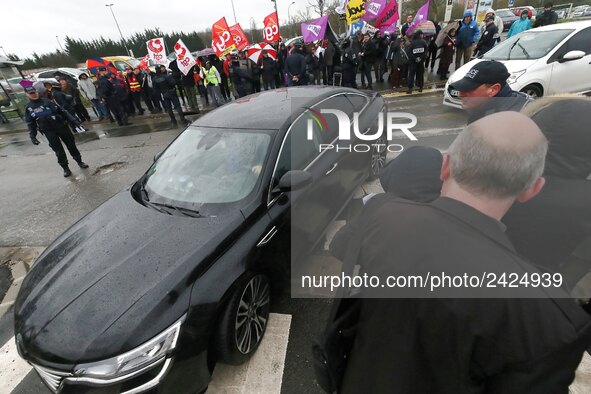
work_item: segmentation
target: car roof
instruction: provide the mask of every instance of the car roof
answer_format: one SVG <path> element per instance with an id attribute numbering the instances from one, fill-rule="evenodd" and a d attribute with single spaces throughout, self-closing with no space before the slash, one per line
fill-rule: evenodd
<path id="1" fill-rule="evenodd" d="M 354 89 L 337 87 L 313 86 L 301 86 L 276 89 L 250 95 L 231 102 L 199 118 L 194 124 L 195 126 L 237 129 L 280 130 L 290 118 L 292 114 L 296 116 L 306 108 L 326 98 L 339 93 L 358 93 L 367 94 Z M 292 100 L 298 103 L 298 108 L 292 108 Z"/>
<path id="2" fill-rule="evenodd" d="M 548 31 L 552 30 L 571 29 L 575 29 L 579 30 L 587 27 L 591 27 L 591 20 L 585 20 L 583 21 L 579 21 L 562 23 L 558 24 L 542 26 L 535 29 L 537 31 Z"/>

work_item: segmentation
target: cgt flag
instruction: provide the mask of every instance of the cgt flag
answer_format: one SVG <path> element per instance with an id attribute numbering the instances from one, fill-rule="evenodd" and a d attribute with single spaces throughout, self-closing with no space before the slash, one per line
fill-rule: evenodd
<path id="1" fill-rule="evenodd" d="M 364 6 L 365 0 L 350 0 L 347 4 L 346 16 L 347 24 L 351 25 L 352 24 L 359 21 L 366 11 Z"/>
<path id="2" fill-rule="evenodd" d="M 319 40 L 323 40 L 325 37 L 328 21 L 328 16 L 324 16 L 308 23 L 302 23 L 301 26 L 302 35 L 304 40 L 304 43 L 308 43 Z"/>
<path id="3" fill-rule="evenodd" d="M 430 0 L 428 0 L 426 4 L 419 8 L 415 17 L 412 22 L 409 26 L 406 32 L 407 37 L 408 36 L 412 35 L 417 28 L 417 26 L 424 22 L 428 20 L 428 15 L 430 3 Z"/>
<path id="4" fill-rule="evenodd" d="M 232 51 L 236 49 L 236 46 L 233 39 L 227 23 L 225 17 L 215 23 L 212 27 L 212 46 L 218 57 L 221 58 Z"/>
<path id="5" fill-rule="evenodd" d="M 277 12 L 273 12 L 264 19 L 264 24 L 263 35 L 264 41 L 268 43 L 272 43 L 280 40 L 280 33 L 278 21 L 278 17 Z"/>
<path id="6" fill-rule="evenodd" d="M 155 64 L 159 64 L 168 65 L 164 44 L 164 40 L 161 36 L 161 38 L 155 38 L 150 40 L 146 42 L 148 52 L 148 56 Z"/>
<path id="7" fill-rule="evenodd" d="M 383 11 L 386 6 L 386 0 L 370 0 L 365 3 L 364 7 L 366 12 L 360 19 L 364 21 L 369 21 L 377 18 Z"/>
<path id="8" fill-rule="evenodd" d="M 390 2 L 383 10 L 377 18 L 375 22 L 375 26 L 380 29 L 387 29 L 391 30 L 391 26 L 396 24 L 399 19 L 399 15 L 397 3 L 395 0 L 391 0 Z"/>
<path id="9" fill-rule="evenodd" d="M 174 46 L 174 53 L 175 51 L 177 65 L 180 71 L 185 75 L 187 75 L 192 67 L 196 64 L 196 62 L 193 56 L 181 39 L 179 39 Z"/>
<path id="10" fill-rule="evenodd" d="M 229 27 L 231 34 L 237 49 L 239 50 L 243 50 L 249 46 L 250 46 L 250 43 L 239 23 Z"/>
<path id="11" fill-rule="evenodd" d="M 147 53 L 141 60 L 139 65 L 137 66 L 142 70 L 150 69 L 149 68 L 149 56 Z"/>

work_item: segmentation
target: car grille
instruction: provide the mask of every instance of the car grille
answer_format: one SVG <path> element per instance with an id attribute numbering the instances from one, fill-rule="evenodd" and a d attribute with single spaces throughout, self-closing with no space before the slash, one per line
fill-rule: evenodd
<path id="1" fill-rule="evenodd" d="M 32 365 L 35 369 L 43 381 L 53 393 L 57 393 L 63 379 L 72 375 L 71 373 L 53 370 L 33 364 Z"/>

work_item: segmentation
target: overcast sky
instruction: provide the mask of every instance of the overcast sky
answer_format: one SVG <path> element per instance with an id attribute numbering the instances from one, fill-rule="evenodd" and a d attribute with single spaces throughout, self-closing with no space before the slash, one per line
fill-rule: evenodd
<path id="1" fill-rule="evenodd" d="M 59 48 L 56 38 L 56 34 L 64 45 L 63 39 L 67 35 L 74 38 L 92 39 L 102 36 L 115 39 L 120 39 L 114 20 L 106 4 L 114 3 L 113 10 L 125 37 L 149 27 L 158 27 L 165 32 L 203 30 L 207 28 L 224 15 L 230 25 L 234 24 L 231 0 L 137 0 L 133 1 L 113 0 L 100 1 L 92 0 L 2 0 L 1 5 L 3 33 L 0 37 L 0 46 L 9 54 L 14 53 L 21 57 L 29 57 L 33 52 L 42 53 L 51 52 Z M 248 29 L 251 17 L 255 18 L 258 28 L 262 26 L 264 17 L 274 11 L 273 1 L 269 0 L 234 0 L 237 20 L 244 29 Z M 287 9 L 294 0 L 277 0 L 280 21 L 287 20 Z M 296 0 L 290 11 L 292 15 L 307 8 L 308 0 Z"/>

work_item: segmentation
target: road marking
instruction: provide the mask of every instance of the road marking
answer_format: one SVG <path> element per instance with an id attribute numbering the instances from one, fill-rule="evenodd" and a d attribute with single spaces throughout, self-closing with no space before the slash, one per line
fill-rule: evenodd
<path id="1" fill-rule="evenodd" d="M 31 370 L 33 368 L 18 355 L 14 335 L 9 341 L 0 348 L 0 393 L 10 393 L 24 378 Z"/>
<path id="2" fill-rule="evenodd" d="M 219 394 L 280 393 L 282 382 L 291 322 L 291 315 L 271 313 L 263 340 L 255 353 L 247 363 L 239 366 L 231 366 L 223 364 L 217 364 L 207 394 Z"/>

